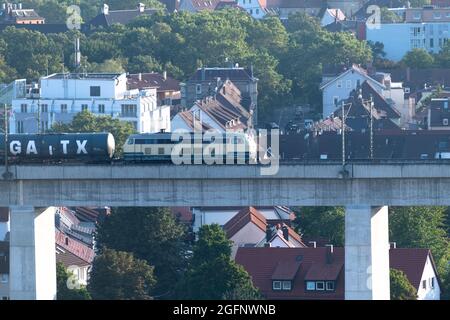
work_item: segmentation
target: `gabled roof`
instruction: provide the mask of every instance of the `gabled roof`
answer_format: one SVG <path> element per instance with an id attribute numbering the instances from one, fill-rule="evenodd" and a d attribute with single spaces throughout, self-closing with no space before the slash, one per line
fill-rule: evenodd
<path id="1" fill-rule="evenodd" d="M 92 19 L 89 23 L 89 25 L 96 26 L 101 26 L 108 27 L 114 24 L 121 24 L 125 25 L 129 23 L 134 19 L 140 16 L 151 15 L 158 11 L 160 9 L 149 8 L 141 12 L 137 9 L 123 10 L 109 10 L 108 14 L 101 13 Z"/>
<path id="2" fill-rule="evenodd" d="M 207 97 L 203 99 L 196 102 L 195 105 L 204 112 L 210 117 L 223 129 L 232 129 L 237 130 L 246 128 L 246 125 L 240 122 L 240 114 L 229 109 L 225 107 L 217 100 L 213 97 Z"/>
<path id="3" fill-rule="evenodd" d="M 179 116 L 188 127 L 193 131 L 203 131 L 201 132 L 207 131 L 211 129 L 213 129 L 210 125 L 204 122 L 200 122 L 200 120 L 198 119 L 194 119 L 193 113 L 191 111 L 187 110 L 186 111 L 182 111 L 178 112 L 176 116 Z"/>
<path id="4" fill-rule="evenodd" d="M 385 89 L 386 87 L 382 84 L 374 79 L 368 75 L 367 71 L 360 67 L 360 66 L 353 64 L 351 68 L 348 69 L 336 77 L 324 83 L 320 86 L 321 91 L 322 90 L 327 87 L 331 84 L 339 80 L 344 77 L 351 72 L 356 72 L 365 78 L 365 80 L 370 82 L 375 85 L 379 86 L 381 88 Z"/>
<path id="5" fill-rule="evenodd" d="M 216 98 L 223 106 L 237 114 L 240 114 L 243 122 L 246 122 L 251 116 L 248 110 L 242 105 L 243 101 L 241 94 L 241 92 L 230 80 L 226 80 L 218 90 L 216 94 Z"/>
<path id="6" fill-rule="evenodd" d="M 86 261 L 80 258 L 74 254 L 69 251 L 63 250 L 62 248 L 58 247 L 57 246 L 56 257 L 56 261 L 61 263 L 67 268 L 71 266 L 76 266 L 81 267 L 88 266 L 91 264 Z"/>
<path id="7" fill-rule="evenodd" d="M 228 238 L 231 238 L 238 232 L 246 225 L 251 222 L 261 229 L 265 233 L 267 225 L 265 218 L 259 211 L 252 207 L 246 207 L 241 210 L 230 220 L 223 227 L 226 233 Z"/>
<path id="8" fill-rule="evenodd" d="M 166 76 L 165 78 L 163 74 L 153 72 L 151 73 L 131 74 L 127 76 L 127 84 L 129 90 L 156 87 L 158 92 L 169 91 L 180 91 L 180 82 L 173 78 Z"/>
<path id="9" fill-rule="evenodd" d="M 390 267 L 399 270 L 403 271 L 406 275 L 411 284 L 418 290 L 420 286 L 421 277 L 422 277 L 427 259 L 429 256 L 433 268 L 437 278 L 438 276 L 435 265 L 430 249 L 412 248 L 402 248 L 392 249 L 391 247 L 389 254 L 390 263 Z"/>
<path id="10" fill-rule="evenodd" d="M 67 251 L 71 253 L 90 264 L 93 260 L 95 255 L 94 250 L 89 247 L 83 243 L 73 239 L 74 238 L 68 238 L 65 234 L 58 230 L 57 229 L 55 236 L 56 242 L 56 246 L 59 246 L 62 250 Z"/>
<path id="11" fill-rule="evenodd" d="M 253 248 L 239 247 L 237 253 L 235 260 L 245 268 L 252 278 L 253 284 L 260 289 L 266 299 L 343 299 L 344 295 L 344 271 L 343 267 L 344 257 L 344 252 L 343 248 L 334 248 L 332 263 L 334 270 L 338 270 L 336 281 L 336 291 L 311 292 L 306 290 L 305 285 L 305 276 L 311 271 L 327 263 L 327 248 Z M 292 290 L 288 291 L 276 291 L 272 290 L 272 282 L 278 274 L 286 275 L 292 277 Z M 327 279 L 321 279 L 322 275 L 317 271 L 318 281 Z M 329 277 L 327 273 L 323 275 Z M 294 269 L 298 266 L 297 270 Z"/>
<path id="12" fill-rule="evenodd" d="M 368 81 L 364 81 L 361 86 L 363 99 L 367 100 L 373 97 L 374 101 L 374 107 L 377 109 L 385 112 L 387 118 L 395 119 L 399 119 L 401 116 L 400 112 L 391 106 L 386 100 L 379 92 L 375 90 L 373 83 Z"/>

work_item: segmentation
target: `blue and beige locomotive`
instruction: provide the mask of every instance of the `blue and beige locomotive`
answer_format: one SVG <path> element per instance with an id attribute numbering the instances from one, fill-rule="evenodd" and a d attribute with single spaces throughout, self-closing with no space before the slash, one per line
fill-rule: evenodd
<path id="1" fill-rule="evenodd" d="M 115 151 L 115 140 L 112 134 L 108 133 L 57 133 L 53 134 L 8 134 L 5 149 L 5 135 L 0 135 L 0 158 L 4 160 L 6 149 L 9 163 L 34 163 L 38 162 L 43 163 L 76 162 L 93 163 L 109 161 L 113 158 Z"/>

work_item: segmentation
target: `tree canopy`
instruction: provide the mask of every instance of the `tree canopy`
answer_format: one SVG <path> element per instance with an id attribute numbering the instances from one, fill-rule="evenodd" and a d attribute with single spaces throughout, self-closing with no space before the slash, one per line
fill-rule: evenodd
<path id="1" fill-rule="evenodd" d="M 409 281 L 406 275 L 402 271 L 394 269 L 390 269 L 390 290 L 391 300 L 417 300 L 417 291 L 414 287 Z"/>
<path id="2" fill-rule="evenodd" d="M 70 288 L 70 284 L 74 281 L 78 280 L 72 279 L 74 275 L 68 271 L 62 263 L 57 263 L 56 269 L 57 275 L 57 300 L 90 300 L 91 297 L 85 286 L 81 286 L 78 288 Z M 73 283 L 74 286 L 77 283 Z"/>
<path id="3" fill-rule="evenodd" d="M 97 255 L 94 260 L 88 286 L 89 291 L 94 299 L 99 300 L 147 300 L 152 299 L 152 292 L 156 282 L 153 272 L 154 268 L 145 261 L 134 257 L 132 253 L 125 252 L 108 249 L 104 249 L 101 254 Z"/>
<path id="4" fill-rule="evenodd" d="M 243 267 L 235 263 L 231 258 L 231 241 L 227 239 L 225 233 L 221 227 L 216 224 L 202 226 L 200 230 L 198 242 L 195 243 L 193 250 L 193 255 L 188 269 L 178 288 L 178 297 L 184 299 L 221 300 L 225 299 L 242 300 L 252 300 L 261 298 L 259 290 L 254 287 L 250 277 Z"/>
<path id="5" fill-rule="evenodd" d="M 112 212 L 98 228 L 96 238 L 98 248 L 101 253 L 107 249 L 111 249 L 133 253 L 135 257 L 145 260 L 151 265 L 155 267 L 154 273 L 158 281 L 154 291 L 156 297 L 167 298 L 171 297 L 174 293 L 174 287 L 176 283 L 181 277 L 186 266 L 186 260 L 187 256 L 185 240 L 186 232 L 185 227 L 177 223 L 167 208 L 127 208 L 113 208 Z"/>

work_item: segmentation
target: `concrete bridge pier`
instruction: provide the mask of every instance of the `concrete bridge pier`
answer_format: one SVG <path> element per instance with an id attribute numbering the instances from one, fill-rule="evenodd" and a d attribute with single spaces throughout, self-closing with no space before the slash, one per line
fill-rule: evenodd
<path id="1" fill-rule="evenodd" d="M 31 206 L 10 206 L 10 300 L 52 300 L 56 299 L 56 267 L 55 244 L 55 207 L 51 207 L 44 209 L 38 209 Z"/>
<path id="2" fill-rule="evenodd" d="M 365 206 L 347 206 L 345 217 L 345 300 L 390 300 L 389 253 L 388 206 L 377 207 Z"/>

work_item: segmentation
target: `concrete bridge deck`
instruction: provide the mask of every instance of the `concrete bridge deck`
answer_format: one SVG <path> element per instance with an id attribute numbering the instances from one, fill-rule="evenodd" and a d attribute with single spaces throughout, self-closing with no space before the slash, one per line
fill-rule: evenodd
<path id="1" fill-rule="evenodd" d="M 59 206 L 226 206 L 309 205 L 313 206 L 358 205 L 362 204 L 374 206 L 389 205 L 405 206 L 414 205 L 450 205 L 450 162 L 416 162 L 408 163 L 390 163 L 376 164 L 360 163 L 347 165 L 348 178 L 342 178 L 342 166 L 338 164 L 301 164 L 295 163 L 281 164 L 278 173 L 272 176 L 261 175 L 262 166 L 252 165 L 221 166 L 191 165 L 178 166 L 169 164 L 147 165 L 33 165 L 10 166 L 9 170 L 14 175 L 11 181 L 0 180 L 0 206 L 21 205 L 30 205 L 36 207 Z M 4 167 L 0 167 L 0 172 L 4 172 Z"/>

